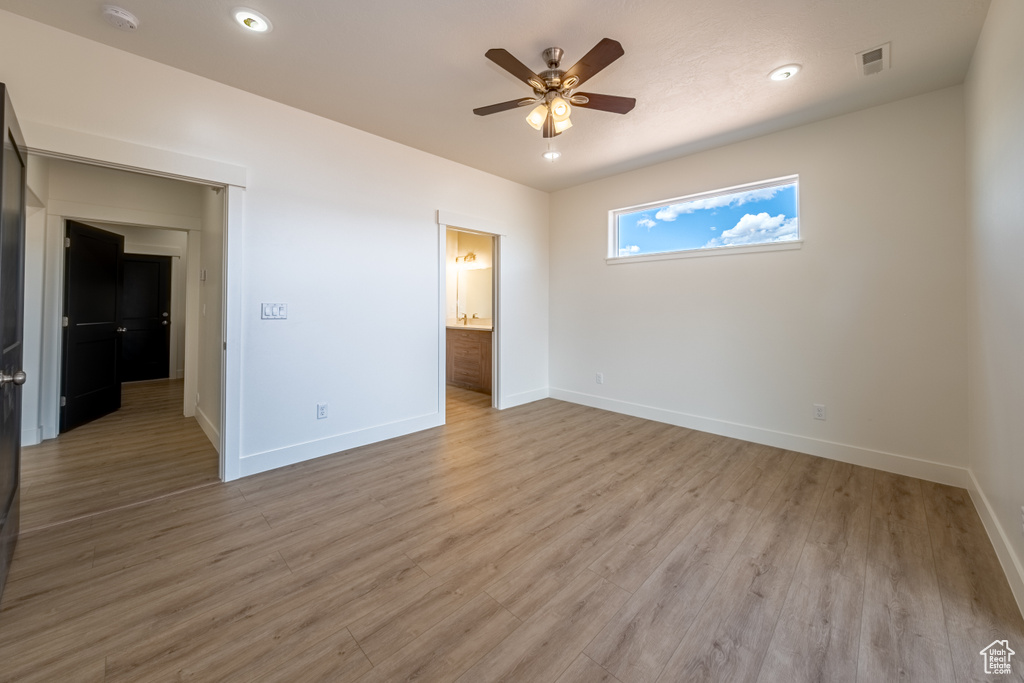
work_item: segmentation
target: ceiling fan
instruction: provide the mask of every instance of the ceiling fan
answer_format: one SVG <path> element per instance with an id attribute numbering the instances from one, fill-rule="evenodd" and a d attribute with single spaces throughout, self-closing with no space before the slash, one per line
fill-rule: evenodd
<path id="1" fill-rule="evenodd" d="M 534 106 L 526 120 L 534 129 L 543 130 L 543 138 L 550 138 L 560 134 L 572 126 L 570 119 L 572 105 L 576 106 L 621 114 L 626 114 L 634 108 L 636 100 L 631 98 L 591 93 L 575 92 L 578 87 L 624 54 L 621 43 L 605 37 L 573 66 L 565 71 L 558 68 L 564 51 L 557 47 L 547 48 L 542 54 L 548 68 L 538 75 L 504 49 L 492 49 L 485 52 L 486 57 L 531 87 L 535 97 L 518 99 L 474 109 L 476 115 L 483 116 L 520 107 Z"/>

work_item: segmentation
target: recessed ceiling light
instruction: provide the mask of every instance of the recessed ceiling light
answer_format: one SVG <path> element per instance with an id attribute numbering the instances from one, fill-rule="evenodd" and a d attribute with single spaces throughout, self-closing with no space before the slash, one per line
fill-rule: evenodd
<path id="1" fill-rule="evenodd" d="M 133 31 L 137 29 L 139 25 L 139 20 L 133 14 L 122 8 L 112 5 L 104 5 L 102 8 L 102 14 L 107 23 L 116 28 L 127 31 Z"/>
<path id="2" fill-rule="evenodd" d="M 776 81 L 782 81 L 790 79 L 800 71 L 801 67 L 799 64 L 792 64 L 780 67 L 772 71 L 769 75 L 769 79 Z"/>
<path id="3" fill-rule="evenodd" d="M 544 158 L 550 162 L 553 162 L 558 159 L 561 155 L 561 153 L 555 150 L 549 150 L 542 154 L 543 158 Z"/>
<path id="4" fill-rule="evenodd" d="M 254 10 L 248 8 L 238 7 L 232 11 L 233 15 L 237 22 L 245 28 L 252 31 L 262 33 L 271 31 L 273 27 L 269 19 L 264 15 Z"/>

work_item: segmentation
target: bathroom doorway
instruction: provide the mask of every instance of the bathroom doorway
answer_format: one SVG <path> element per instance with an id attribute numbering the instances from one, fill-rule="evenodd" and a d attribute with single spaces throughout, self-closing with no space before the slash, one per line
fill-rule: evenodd
<path id="1" fill-rule="evenodd" d="M 445 385 L 490 396 L 494 395 L 495 277 L 495 236 L 447 226 L 445 238 Z"/>

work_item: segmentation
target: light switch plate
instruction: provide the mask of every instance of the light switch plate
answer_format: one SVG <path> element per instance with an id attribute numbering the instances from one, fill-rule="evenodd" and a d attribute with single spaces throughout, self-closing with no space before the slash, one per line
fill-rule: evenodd
<path id="1" fill-rule="evenodd" d="M 261 318 L 266 320 L 277 319 L 287 319 L 287 304 L 281 303 L 261 303 Z"/>

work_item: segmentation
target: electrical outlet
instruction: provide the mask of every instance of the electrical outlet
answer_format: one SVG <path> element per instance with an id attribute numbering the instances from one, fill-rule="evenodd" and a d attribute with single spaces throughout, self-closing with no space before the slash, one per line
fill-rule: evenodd
<path id="1" fill-rule="evenodd" d="M 604 377 L 603 373 L 596 373 L 595 378 L 596 383 L 599 384 L 604 384 Z"/>
<path id="2" fill-rule="evenodd" d="M 826 406 L 823 404 L 813 404 L 814 414 L 814 419 L 819 420 L 826 421 Z"/>
<path id="3" fill-rule="evenodd" d="M 317 419 L 326 419 L 328 415 L 328 404 L 325 402 L 321 403 L 317 403 L 316 409 L 317 411 Z"/>

